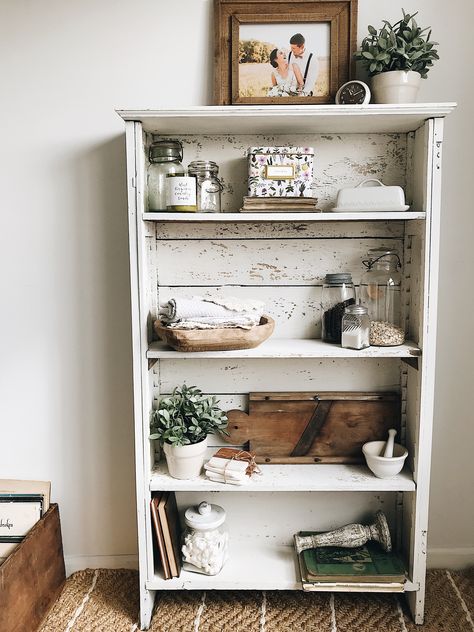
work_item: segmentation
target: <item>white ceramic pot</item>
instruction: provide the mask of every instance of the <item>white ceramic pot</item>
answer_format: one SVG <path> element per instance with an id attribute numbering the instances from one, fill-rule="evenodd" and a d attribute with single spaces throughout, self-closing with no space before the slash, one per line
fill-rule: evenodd
<path id="1" fill-rule="evenodd" d="M 179 479 L 192 479 L 196 478 L 200 475 L 204 460 L 205 453 L 207 446 L 207 437 L 199 443 L 195 444 L 180 446 L 175 446 L 165 443 L 163 447 L 168 466 L 169 474 L 173 477 Z"/>
<path id="2" fill-rule="evenodd" d="M 361 447 L 366 460 L 367 465 L 377 478 L 391 478 L 397 475 L 402 469 L 408 453 L 407 449 L 403 446 L 395 443 L 393 447 L 393 457 L 386 457 L 382 456 L 386 445 L 386 441 L 372 441 L 366 443 Z"/>
<path id="3" fill-rule="evenodd" d="M 412 103 L 416 101 L 417 95 L 421 80 L 421 76 L 418 72 L 412 71 L 391 71 L 380 73 L 372 77 L 372 93 L 374 97 L 374 102 L 379 104 L 390 103 Z"/>

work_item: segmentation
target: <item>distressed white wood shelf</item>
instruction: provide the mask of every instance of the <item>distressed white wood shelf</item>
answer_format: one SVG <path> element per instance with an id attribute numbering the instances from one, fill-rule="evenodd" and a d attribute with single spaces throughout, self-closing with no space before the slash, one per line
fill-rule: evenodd
<path id="1" fill-rule="evenodd" d="M 417 220 L 422 220 L 426 218 L 426 212 L 406 211 L 404 212 L 358 212 L 336 213 L 329 212 L 315 213 L 254 213 L 184 213 L 148 212 L 143 214 L 143 219 L 147 221 L 167 222 L 171 223 L 182 222 L 203 222 L 207 223 L 244 222 L 260 223 L 269 222 L 311 222 L 356 221 Z"/>
<path id="2" fill-rule="evenodd" d="M 390 347 L 377 347 L 373 346 L 359 351 L 344 348 L 318 340 L 296 339 L 274 339 L 270 338 L 254 349 L 226 351 L 190 352 L 180 352 L 172 349 L 163 342 L 154 342 L 150 344 L 147 354 L 148 359 L 171 359 L 208 358 L 341 358 L 414 358 L 421 356 L 421 350 L 414 342 L 408 341 L 401 345 Z"/>
<path id="3" fill-rule="evenodd" d="M 193 589 L 302 589 L 292 541 L 293 534 L 302 529 L 324 530 L 352 522 L 364 521 L 382 507 L 386 514 L 396 543 L 405 553 L 410 581 L 403 585 L 352 584 L 338 583 L 314 588 L 328 591 L 404 591 L 416 624 L 423 624 L 426 565 L 428 508 L 436 355 L 436 335 L 441 199 L 441 163 L 444 118 L 456 107 L 453 102 L 352 106 L 209 106 L 178 109 L 119 110 L 126 124 L 137 507 L 140 581 L 140 628 L 149 628 L 156 590 Z M 203 479 L 185 481 L 169 478 L 165 464 L 157 463 L 149 438 L 150 410 L 184 380 L 219 398 L 224 409 L 245 409 L 249 391 L 348 390 L 396 390 L 401 395 L 401 438 L 409 453 L 409 466 L 393 479 L 376 479 L 364 465 L 263 465 L 263 476 L 242 487 L 226 486 Z M 322 280 L 328 272 L 350 271 L 358 285 L 368 249 L 382 246 L 397 249 L 402 260 L 401 301 L 404 325 L 412 341 L 396 347 L 373 347 L 358 352 L 317 340 L 320 331 L 319 312 Z M 220 352 L 181 353 L 151 339 L 150 321 L 157 317 L 160 302 L 189 295 L 216 293 L 263 299 L 277 322 L 274 336 L 254 350 Z M 220 574 L 213 577 L 183 571 L 180 578 L 163 581 L 155 558 L 150 503 L 153 490 L 175 490 L 180 511 L 203 500 L 224 506 L 230 535 L 230 557 Z M 247 170 L 245 155 L 249 145 L 306 144 L 316 147 L 315 192 L 321 213 L 237 213 L 246 190 Z M 149 148 L 155 136 L 182 139 L 186 160 L 216 159 L 224 183 L 222 214 L 147 213 L 147 175 Z M 403 187 L 412 210 L 404 212 L 332 213 L 340 187 L 353 186 L 369 175 Z"/>
<path id="4" fill-rule="evenodd" d="M 153 470 L 150 481 L 150 491 L 157 491 L 173 490 L 178 491 L 252 493 L 256 492 L 301 491 L 320 491 L 342 492 L 346 491 L 377 492 L 415 491 L 415 485 L 412 475 L 408 469 L 404 469 L 399 475 L 390 479 L 380 479 L 375 477 L 365 465 L 321 464 L 288 465 L 264 464 L 259 466 L 262 471 L 262 475 L 254 475 L 246 485 L 239 486 L 233 485 L 227 485 L 209 480 L 203 475 L 193 480 L 180 480 L 171 478 L 168 473 L 168 469 L 165 462 L 161 461 Z"/>
<path id="5" fill-rule="evenodd" d="M 255 540 L 247 539 L 239 540 L 235 538 L 230 540 L 230 557 L 223 569 L 217 576 L 209 576 L 197 573 L 182 571 L 180 577 L 168 580 L 164 580 L 158 572 L 145 583 L 148 590 L 179 590 L 183 589 L 202 590 L 222 589 L 229 590 L 301 590 L 300 575 L 293 546 L 275 544 L 263 537 Z M 401 592 L 414 590 L 415 586 L 408 580 L 405 584 L 358 584 L 349 586 L 352 592 Z M 320 585 L 320 591 L 339 591 L 348 589 L 347 584 L 340 583 L 329 585 Z"/>
<path id="6" fill-rule="evenodd" d="M 350 105 L 284 106 L 210 106 L 171 110 L 165 109 L 152 110 L 146 109 L 128 110 L 120 109 L 116 112 L 126 121 L 140 121 L 144 131 L 164 135 L 178 135 L 198 133 L 207 134 L 275 134 L 276 130 L 281 134 L 316 133 L 404 133 L 416 130 L 428 119 L 446 117 L 455 107 L 454 103 L 439 103 L 432 104 L 414 104 Z"/>

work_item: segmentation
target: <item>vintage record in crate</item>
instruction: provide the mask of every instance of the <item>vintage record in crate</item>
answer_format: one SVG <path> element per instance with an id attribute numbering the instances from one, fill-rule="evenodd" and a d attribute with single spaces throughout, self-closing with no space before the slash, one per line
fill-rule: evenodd
<path id="1" fill-rule="evenodd" d="M 258 463 L 364 463 L 361 446 L 368 441 L 385 439 L 389 428 L 400 428 L 400 409 L 399 394 L 392 392 L 292 392 L 286 393 L 249 393 L 249 414 L 236 409 L 227 412 L 229 420 L 227 441 L 235 445 L 242 444 L 256 454 Z"/>
<path id="2" fill-rule="evenodd" d="M 163 341 L 177 351 L 186 352 L 222 351 L 250 349 L 257 347 L 273 333 L 275 322 L 270 316 L 262 316 L 259 325 L 254 326 L 250 329 L 244 329 L 236 327 L 198 330 L 199 329 L 187 329 L 171 328 L 163 325 L 160 321 L 156 320 L 154 324 L 155 331 Z"/>

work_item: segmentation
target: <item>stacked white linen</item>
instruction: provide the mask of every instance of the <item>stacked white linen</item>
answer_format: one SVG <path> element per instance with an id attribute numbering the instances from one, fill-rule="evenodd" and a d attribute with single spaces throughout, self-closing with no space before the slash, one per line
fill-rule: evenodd
<path id="1" fill-rule="evenodd" d="M 234 297 L 204 297 L 196 296 L 190 299 L 182 298 L 172 298 L 168 301 L 160 305 L 159 314 L 160 320 L 166 325 L 172 328 L 189 329 L 237 328 L 250 329 L 254 326 L 259 324 L 264 308 L 264 302 L 253 300 L 240 300 Z"/>
<path id="2" fill-rule="evenodd" d="M 204 465 L 206 476 L 211 480 L 236 485 L 243 485 L 247 483 L 250 477 L 246 473 L 249 463 L 246 461 L 231 460 L 214 456 Z"/>

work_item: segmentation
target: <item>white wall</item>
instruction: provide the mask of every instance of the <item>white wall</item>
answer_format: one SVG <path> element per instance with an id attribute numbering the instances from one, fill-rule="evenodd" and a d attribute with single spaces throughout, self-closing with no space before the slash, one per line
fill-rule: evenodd
<path id="1" fill-rule="evenodd" d="M 136 547 L 134 503 L 130 333 L 124 143 L 123 124 L 113 110 L 117 107 L 154 107 L 211 103 L 212 66 L 211 1 L 93 0 L 0 0 L 0 96 L 1 118 L 0 169 L 1 222 L 0 399 L 0 477 L 51 479 L 54 499 L 60 504 L 65 552 L 71 569 L 94 565 L 133 564 Z M 445 1 L 419 0 L 420 22 L 432 24 L 442 58 L 423 85 L 420 101 L 460 101 L 459 110 L 446 123 L 444 195 L 437 388 L 431 509 L 430 562 L 445 565 L 474 560 L 474 511 L 472 500 L 474 426 L 467 394 L 473 376 L 469 340 L 473 255 L 470 240 L 473 222 L 470 214 L 471 150 L 474 141 L 470 107 L 474 94 L 468 51 L 474 17 L 474 6 L 470 1 L 452 0 L 447 20 Z M 359 0 L 359 40 L 368 22 L 378 25 L 382 17 L 397 19 L 399 12 L 388 0 Z"/>

